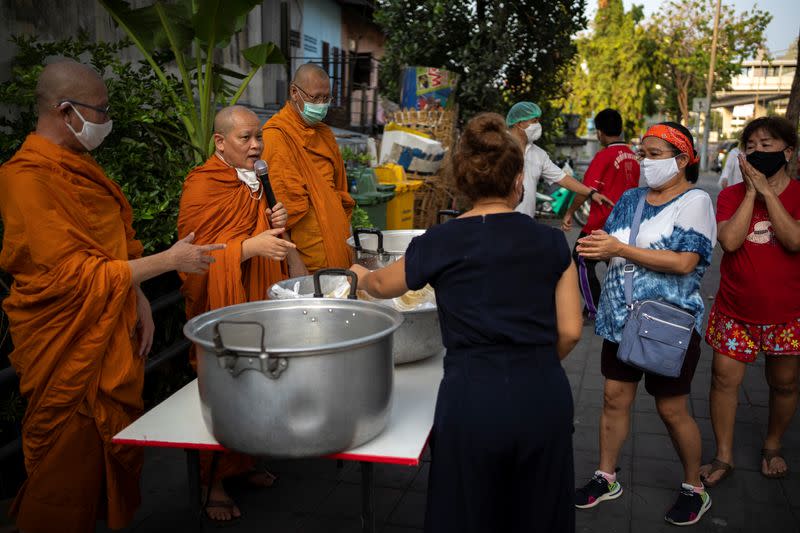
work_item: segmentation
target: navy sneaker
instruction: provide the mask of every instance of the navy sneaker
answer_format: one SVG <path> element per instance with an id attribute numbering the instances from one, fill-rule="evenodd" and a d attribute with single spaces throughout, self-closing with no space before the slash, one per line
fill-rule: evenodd
<path id="1" fill-rule="evenodd" d="M 711 498 L 707 491 L 700 494 L 695 492 L 691 484 L 682 483 L 678 498 L 673 506 L 665 515 L 665 520 L 672 524 L 680 526 L 687 526 L 697 523 L 712 504 Z"/>
<path id="2" fill-rule="evenodd" d="M 581 509 L 591 508 L 603 501 L 618 498 L 623 492 L 622 486 L 619 482 L 609 483 L 603 475 L 597 470 L 592 479 L 583 487 L 575 491 L 575 507 Z"/>

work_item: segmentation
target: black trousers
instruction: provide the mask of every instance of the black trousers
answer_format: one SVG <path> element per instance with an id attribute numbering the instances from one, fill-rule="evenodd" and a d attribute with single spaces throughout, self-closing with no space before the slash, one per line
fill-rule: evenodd
<path id="1" fill-rule="evenodd" d="M 573 405 L 570 387 L 553 347 L 548 347 L 548 353 L 464 355 L 448 354 L 445 359 L 445 374 L 439 390 L 431 442 L 432 457 L 425 524 L 425 533 L 534 533 L 573 533 L 575 528 L 574 501 L 574 474 L 572 440 Z"/>

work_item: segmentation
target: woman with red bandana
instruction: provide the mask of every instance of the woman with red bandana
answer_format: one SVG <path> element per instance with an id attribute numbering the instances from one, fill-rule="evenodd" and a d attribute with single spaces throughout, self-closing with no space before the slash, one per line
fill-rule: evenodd
<path id="1" fill-rule="evenodd" d="M 744 182 L 723 189 L 718 198 L 717 213 L 719 241 L 725 253 L 722 260 L 720 287 L 709 317 L 706 340 L 714 350 L 713 373 L 710 395 L 711 418 L 717 445 L 715 459 L 700 469 L 707 486 L 716 485 L 733 470 L 733 438 L 739 386 L 742 382 L 747 364 L 755 361 L 759 351 L 766 355 L 765 372 L 770 391 L 768 428 L 762 451 L 761 471 L 768 479 L 785 477 L 789 469 L 781 451 L 781 440 L 793 417 L 798 403 L 798 376 L 800 372 L 800 210 L 800 184 L 788 175 L 788 163 L 795 155 L 797 140 L 796 128 L 786 119 L 779 117 L 764 117 L 751 121 L 743 131 L 740 143 L 745 154 L 740 154 L 739 161 Z"/>
<path id="2" fill-rule="evenodd" d="M 578 240 L 577 252 L 586 259 L 610 261 L 600 298 L 595 326 L 597 334 L 604 338 L 601 356 L 601 371 L 604 377 L 604 401 L 600 424 L 600 455 L 597 468 L 591 480 L 575 493 L 575 506 L 583 510 L 622 496 L 622 486 L 617 477 L 617 460 L 629 432 L 631 413 L 639 381 L 644 380 L 646 391 L 654 397 L 658 413 L 666 427 L 683 467 L 683 481 L 677 500 L 664 516 L 665 520 L 676 525 L 695 524 L 711 506 L 711 499 L 700 480 L 701 452 L 701 436 L 698 426 L 688 410 L 688 399 L 694 374 L 700 355 L 700 332 L 705 311 L 700 288 L 701 278 L 711 263 L 713 244 L 716 239 L 716 227 L 711 199 L 706 192 L 693 187 L 698 178 L 698 160 L 691 133 L 679 124 L 668 122 L 652 126 L 644 135 L 638 154 L 643 179 L 647 186 L 628 190 L 622 195 L 606 221 L 604 228 Z M 695 318 L 695 326 L 679 376 L 668 377 L 642 370 L 619 360 L 617 354 L 628 315 L 625 292 L 625 272 L 633 270 L 632 301 L 656 300 L 680 307 Z M 635 214 L 640 205 L 642 210 L 639 231 L 634 244 L 628 244 Z"/>

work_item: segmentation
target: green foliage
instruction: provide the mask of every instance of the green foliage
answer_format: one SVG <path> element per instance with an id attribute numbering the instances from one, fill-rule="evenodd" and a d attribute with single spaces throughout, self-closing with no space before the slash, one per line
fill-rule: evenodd
<path id="1" fill-rule="evenodd" d="M 369 153 L 365 152 L 357 152 L 348 146 L 341 147 L 341 151 L 342 158 L 346 166 L 369 166 L 371 161 Z"/>
<path id="2" fill-rule="evenodd" d="M 369 228 L 373 227 L 373 223 L 371 222 L 367 213 L 364 209 L 358 206 L 355 206 L 352 214 L 351 221 L 351 226 L 354 228 Z"/>
<path id="3" fill-rule="evenodd" d="M 0 116 L 0 162 L 6 161 L 19 149 L 27 134 L 35 129 L 35 84 L 48 56 L 68 57 L 90 64 L 106 78 L 114 125 L 112 133 L 99 148 L 92 153 L 109 176 L 120 184 L 133 208 L 135 229 L 147 253 L 162 250 L 175 240 L 178 204 L 183 180 L 192 165 L 192 150 L 186 141 L 173 105 L 163 94 L 177 86 L 180 82 L 172 76 L 166 77 L 166 84 L 145 65 L 136 65 L 120 61 L 119 52 L 131 44 L 125 41 L 117 43 L 92 43 L 85 34 L 76 38 L 46 43 L 36 41 L 34 37 L 13 37 L 19 52 L 13 63 L 11 80 L 0 84 L 0 99 L 11 111 Z"/>
<path id="4" fill-rule="evenodd" d="M 656 52 L 651 59 L 656 68 L 656 80 L 659 85 L 661 98 L 659 107 L 673 117 L 679 117 L 684 123 L 688 120 L 691 98 L 705 96 L 712 44 L 714 14 L 716 0 L 673 0 L 664 5 L 654 16 L 649 26 L 650 35 L 658 45 Z M 756 56 L 765 45 L 765 30 L 772 18 L 770 14 L 755 8 L 739 13 L 723 2 L 719 22 L 719 30 L 713 90 L 720 90 L 729 85 L 732 78 L 740 72 L 742 60 Z"/>
<path id="5" fill-rule="evenodd" d="M 651 60 L 657 45 L 641 22 L 643 17 L 641 6 L 634 5 L 630 11 L 625 11 L 622 0 L 609 0 L 604 8 L 598 9 L 589 34 L 578 38 L 576 44 L 578 52 L 571 65 L 567 91 L 568 96 L 554 103 L 586 117 L 591 116 L 605 108 L 615 108 L 623 117 L 625 133 L 628 138 L 637 135 L 644 122 L 645 116 L 655 111 L 653 92 L 655 83 L 654 65 Z"/>
<path id="6" fill-rule="evenodd" d="M 215 50 L 228 45 L 232 37 L 243 28 L 248 14 L 262 0 L 179 0 L 169 3 L 157 0 L 151 5 L 133 10 L 126 0 L 98 0 L 117 24 L 131 39 L 167 89 L 166 97 L 170 98 L 192 145 L 195 149 L 195 162 L 202 163 L 213 151 L 213 120 L 217 107 L 232 105 L 238 101 L 252 78 L 264 64 L 284 64 L 285 60 L 275 43 L 262 43 L 242 51 L 242 56 L 250 65 L 249 73 L 243 74 L 226 69 L 214 63 Z M 181 83 L 175 87 L 168 83 L 166 71 L 158 60 L 162 55 L 175 62 Z"/>
<path id="7" fill-rule="evenodd" d="M 444 68 L 458 74 L 456 94 L 462 120 L 466 120 L 478 112 L 493 111 L 505 114 L 514 102 L 524 100 L 545 104 L 560 93 L 563 69 L 576 51 L 570 37 L 585 25 L 584 12 L 585 0 L 520 0 L 513 2 L 500 0 L 380 0 L 374 18 L 382 27 L 387 36 L 380 74 L 381 85 L 390 99 L 398 101 L 402 69 L 406 66 L 427 66 Z M 544 107 L 545 118 L 552 114 Z"/>

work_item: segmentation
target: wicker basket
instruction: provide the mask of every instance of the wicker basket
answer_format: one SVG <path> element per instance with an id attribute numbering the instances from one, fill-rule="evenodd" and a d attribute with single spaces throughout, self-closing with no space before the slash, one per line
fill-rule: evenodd
<path id="1" fill-rule="evenodd" d="M 424 180 L 424 185 L 415 192 L 414 228 L 426 229 L 437 223 L 438 210 L 453 208 L 455 204 L 456 192 L 454 185 L 446 180 L 446 175 L 441 168 L 435 175 L 418 175 L 412 172 L 407 173 L 407 178 Z M 454 141 L 455 123 L 456 115 L 455 111 L 442 109 L 432 110 L 426 110 L 405 109 L 396 112 L 387 118 L 397 124 L 417 130 L 430 135 L 435 140 L 440 141 L 447 152 L 451 149 Z"/>

